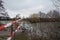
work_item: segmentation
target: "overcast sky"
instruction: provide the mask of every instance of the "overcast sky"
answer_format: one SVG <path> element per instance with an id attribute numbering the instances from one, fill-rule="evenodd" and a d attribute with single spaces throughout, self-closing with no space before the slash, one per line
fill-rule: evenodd
<path id="1" fill-rule="evenodd" d="M 44 12 L 48 12 L 48 11 L 53 9 L 54 8 L 52 3 L 51 0 L 3 0 L 4 2 L 4 6 L 6 10 L 10 16 L 11 17 L 15 17 L 16 15 L 17 14 L 21 14 L 19 15 L 27 17 L 31 14 L 36 13 L 40 11 Z"/>

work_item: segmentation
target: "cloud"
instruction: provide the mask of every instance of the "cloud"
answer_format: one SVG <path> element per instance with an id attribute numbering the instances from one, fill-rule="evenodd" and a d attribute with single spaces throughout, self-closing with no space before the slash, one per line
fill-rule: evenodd
<path id="1" fill-rule="evenodd" d="M 20 12 L 24 12 L 25 13 L 26 12 L 30 14 L 33 13 L 38 12 L 44 9 L 44 6 L 42 5 L 38 6 L 35 6 L 25 9 L 20 10 Z"/>
<path id="2" fill-rule="evenodd" d="M 34 0 L 26 0 L 27 3 L 29 3 L 33 1 Z"/>
<path id="3" fill-rule="evenodd" d="M 18 13 L 18 11 L 15 11 L 13 10 L 8 9 L 6 10 L 9 15 L 11 18 L 15 17 Z"/>
<path id="4" fill-rule="evenodd" d="M 24 16 L 24 17 L 28 17 L 28 16 L 30 12 L 25 11 L 25 10 L 20 12 L 18 11 L 8 9 L 5 11 L 7 11 L 11 19 L 12 18 L 16 17 L 17 14 L 20 14 L 21 18 Z"/>
<path id="5" fill-rule="evenodd" d="M 28 17 L 29 15 L 39 11 L 43 9 L 43 6 L 41 5 L 39 6 L 34 6 L 26 9 L 18 10 L 19 11 L 7 9 L 7 11 L 11 18 L 15 17 L 17 14 L 20 14 L 22 18 L 24 15 L 24 17 Z"/>
<path id="6" fill-rule="evenodd" d="M 6 0 L 8 1 L 4 0 L 6 9 L 7 9 L 7 11 L 10 16 L 10 17 L 14 17 L 18 14 L 21 14 L 21 17 L 26 16 L 24 17 L 28 17 L 30 14 L 39 12 L 40 11 L 45 11 L 45 13 L 47 9 L 48 10 L 52 8 L 48 8 L 51 6 L 51 2 L 49 0 L 43 1 L 45 0 Z"/>

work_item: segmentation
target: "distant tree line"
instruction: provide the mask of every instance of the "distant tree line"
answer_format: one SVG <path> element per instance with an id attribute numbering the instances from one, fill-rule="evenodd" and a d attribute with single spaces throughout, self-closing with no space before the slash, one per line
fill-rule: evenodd
<path id="1" fill-rule="evenodd" d="M 60 13 L 59 12 L 55 10 L 52 10 L 47 13 L 44 13 L 40 11 L 39 13 L 34 13 L 29 16 L 29 18 L 60 18 Z"/>

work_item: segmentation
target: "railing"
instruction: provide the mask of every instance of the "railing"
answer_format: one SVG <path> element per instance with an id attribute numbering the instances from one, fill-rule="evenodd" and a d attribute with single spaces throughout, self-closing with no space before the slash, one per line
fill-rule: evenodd
<path id="1" fill-rule="evenodd" d="M 20 20 L 13 21 L 9 23 L 5 24 L 7 25 L 0 26 L 0 31 L 1 31 L 8 27 L 11 27 L 12 31 L 11 29 L 11 34 L 10 35 L 7 39 L 7 40 L 11 40 L 14 36 L 14 33 L 18 31 L 20 27 L 20 26 L 19 24 L 15 30 L 14 32 L 13 29 L 13 24 L 19 23 L 18 22 L 22 19 L 18 19 Z"/>

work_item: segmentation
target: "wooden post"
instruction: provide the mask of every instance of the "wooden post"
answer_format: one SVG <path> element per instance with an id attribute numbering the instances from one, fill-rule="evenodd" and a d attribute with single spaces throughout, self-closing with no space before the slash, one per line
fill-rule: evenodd
<path id="1" fill-rule="evenodd" d="M 15 30 L 13 28 L 14 24 L 12 24 L 11 27 L 11 37 L 13 34 L 13 38 L 14 36 L 13 31 Z M 13 18 L 12 21 L 13 23 Z M 11 40 L 13 40 L 12 38 Z"/>
<path id="2" fill-rule="evenodd" d="M 13 24 L 11 27 L 11 37 L 13 34 L 12 35 L 13 32 Z M 11 38 L 11 40 L 12 40 L 12 39 Z"/>

